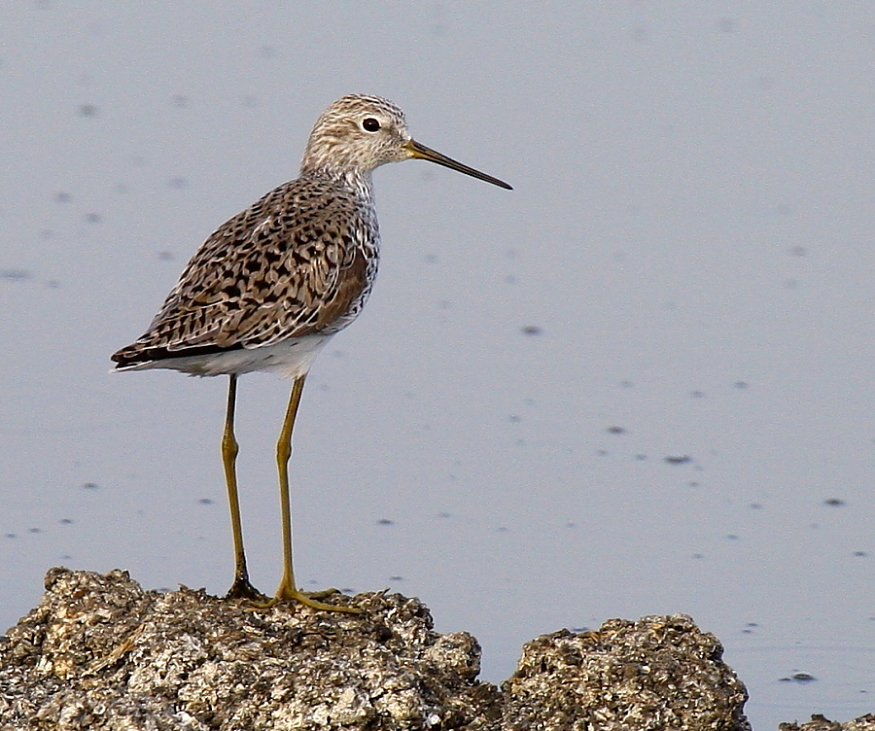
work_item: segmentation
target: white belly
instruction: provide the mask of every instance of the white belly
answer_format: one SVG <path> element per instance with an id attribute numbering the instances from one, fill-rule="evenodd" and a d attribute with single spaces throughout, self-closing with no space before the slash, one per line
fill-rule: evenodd
<path id="1" fill-rule="evenodd" d="M 284 377 L 295 378 L 308 372 L 313 362 L 332 335 L 319 334 L 288 340 L 272 345 L 249 349 L 238 349 L 215 354 L 173 358 L 167 358 L 135 365 L 118 370 L 140 370 L 160 368 L 173 369 L 195 376 L 212 376 L 228 374 L 240 375 L 257 371 L 275 372 Z"/>

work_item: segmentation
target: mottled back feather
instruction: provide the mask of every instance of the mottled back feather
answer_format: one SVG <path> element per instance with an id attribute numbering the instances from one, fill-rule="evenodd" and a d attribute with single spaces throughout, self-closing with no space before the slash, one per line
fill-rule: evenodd
<path id="1" fill-rule="evenodd" d="M 188 355 L 185 349 L 215 346 L 215 351 L 237 347 L 255 348 L 322 331 L 329 334 L 345 327 L 360 311 L 376 272 L 378 256 L 377 223 L 370 206 L 363 206 L 359 197 L 322 177 L 310 174 L 275 189 L 247 210 L 230 219 L 209 237 L 189 263 L 145 334 L 134 343 L 112 357 L 121 366 L 144 360 Z"/>

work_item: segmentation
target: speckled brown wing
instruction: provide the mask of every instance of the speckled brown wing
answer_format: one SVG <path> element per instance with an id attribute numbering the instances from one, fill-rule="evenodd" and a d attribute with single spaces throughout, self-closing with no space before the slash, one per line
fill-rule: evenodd
<path id="1" fill-rule="evenodd" d="M 240 348 L 255 348 L 318 332 L 334 333 L 354 319 L 363 304 L 375 271 L 378 246 L 372 208 L 330 180 L 307 175 L 271 191 L 254 205 L 226 222 L 207 239 L 185 268 L 179 280 L 145 334 L 134 343 L 118 351 L 112 359 L 122 367 L 142 362 Z"/>

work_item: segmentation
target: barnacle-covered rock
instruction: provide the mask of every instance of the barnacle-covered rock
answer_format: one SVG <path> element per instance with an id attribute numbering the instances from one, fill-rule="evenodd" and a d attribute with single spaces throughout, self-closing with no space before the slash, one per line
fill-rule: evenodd
<path id="1" fill-rule="evenodd" d="M 304 730 L 487 729 L 500 716 L 499 693 L 493 685 L 478 682 L 480 647 L 468 633 L 435 634 L 428 609 L 417 600 L 386 593 L 361 594 L 345 600 L 363 610 L 361 615 L 319 612 L 291 603 L 259 611 L 243 600 L 222 600 L 185 588 L 167 593 L 145 591 L 124 572 L 115 570 L 106 575 L 53 568 L 46 578 L 47 591 L 40 605 L 14 626 L 0 644 L 0 729 L 147 729 L 188 731 L 286 729 Z"/>

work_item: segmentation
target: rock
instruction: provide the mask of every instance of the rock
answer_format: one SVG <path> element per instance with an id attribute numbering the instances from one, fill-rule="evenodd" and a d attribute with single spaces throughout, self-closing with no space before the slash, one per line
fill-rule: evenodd
<path id="1" fill-rule="evenodd" d="M 552 731 L 653 729 L 735 731 L 751 731 L 742 710 L 748 696 L 744 685 L 722 660 L 723 647 L 714 635 L 700 632 L 690 617 L 680 614 L 669 616 L 647 616 L 636 622 L 617 619 L 606 621 L 598 631 L 576 634 L 565 630 L 538 638 L 526 644 L 515 675 L 501 686 L 505 696 L 504 718 L 506 731 L 533 729 Z"/>
<path id="2" fill-rule="evenodd" d="M 44 600 L 0 640 L 0 730 L 207 731 L 211 730 L 380 731 L 386 730 L 557 731 L 692 729 L 749 730 L 742 708 L 747 696 L 743 685 L 722 660 L 720 643 L 685 616 L 646 617 L 637 622 L 610 620 L 597 632 L 556 632 L 526 644 L 517 672 L 501 688 L 477 680 L 481 648 L 468 633 L 435 634 L 428 609 L 418 600 L 384 592 L 328 597 L 364 610 L 360 615 L 318 612 L 291 603 L 259 611 L 244 601 L 218 599 L 188 588 L 168 593 L 145 591 L 122 570 L 105 575 L 55 568 L 47 574 Z"/>
<path id="3" fill-rule="evenodd" d="M 875 731 L 875 714 L 869 714 L 844 723 L 834 722 L 819 714 L 813 714 L 810 721 L 800 725 L 797 723 L 781 723 L 779 726 L 779 731 Z"/>
<path id="4" fill-rule="evenodd" d="M 254 611 L 244 600 L 225 601 L 185 588 L 169 593 L 145 591 L 122 570 L 101 575 L 54 568 L 46 577 L 47 592 L 40 605 L 12 628 L 0 647 L 0 729 L 145 729 L 203 731 L 210 729 L 417 729 L 488 728 L 500 714 L 498 689 L 478 681 L 480 647 L 468 633 L 436 634 L 428 610 L 415 599 L 379 593 L 357 595 L 352 602 L 366 612 L 362 615 L 316 612 L 294 605 Z"/>

